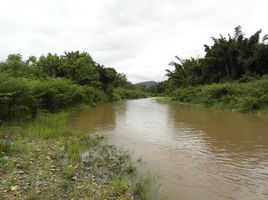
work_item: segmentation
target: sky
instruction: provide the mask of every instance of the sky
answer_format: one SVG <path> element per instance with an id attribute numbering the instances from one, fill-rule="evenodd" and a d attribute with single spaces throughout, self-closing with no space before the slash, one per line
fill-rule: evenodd
<path id="1" fill-rule="evenodd" d="M 176 55 L 182 58 L 203 56 L 204 52 L 203 44 L 212 44 L 211 37 L 216 37 L 220 34 L 226 36 L 233 33 L 234 27 L 241 25 L 247 37 L 262 28 L 264 34 L 268 33 L 268 11 L 268 0 L 165 0 L 38 0 L 0 0 L 1 5 L 0 18 L 0 60 L 6 59 L 7 55 L 14 53 L 22 54 L 25 60 L 30 55 L 40 56 L 49 52 L 61 54 L 65 51 L 87 51 L 95 61 L 108 67 L 114 67 L 118 72 L 125 73 L 130 81 L 134 83 L 149 80 L 160 81 L 165 79 L 165 68 L 173 69 L 168 65 Z"/>

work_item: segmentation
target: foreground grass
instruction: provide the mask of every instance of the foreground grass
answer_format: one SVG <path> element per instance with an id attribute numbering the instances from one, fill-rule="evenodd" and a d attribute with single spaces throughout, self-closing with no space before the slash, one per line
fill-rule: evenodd
<path id="1" fill-rule="evenodd" d="M 0 128 L 0 199 L 125 199 L 150 199 L 150 178 L 146 176 L 142 177 L 138 176 L 134 167 L 129 153 L 118 149 L 114 146 L 108 144 L 103 137 L 91 134 L 83 134 L 67 129 L 65 123 L 69 116 L 69 112 L 63 112 L 55 114 L 44 114 L 39 116 L 34 122 L 18 125 L 2 125 Z"/>
<path id="2" fill-rule="evenodd" d="M 202 105 L 208 107 L 219 109 L 226 109 L 241 112 L 251 113 L 268 114 L 268 79 L 267 77 L 260 80 L 256 80 L 244 83 L 235 82 L 231 83 L 221 83 L 195 87 L 181 88 L 175 90 L 172 94 L 172 100 L 187 103 Z"/>

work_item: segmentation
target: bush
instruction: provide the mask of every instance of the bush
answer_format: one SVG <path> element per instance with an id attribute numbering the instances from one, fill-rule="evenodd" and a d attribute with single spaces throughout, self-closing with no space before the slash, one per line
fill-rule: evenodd
<path id="1" fill-rule="evenodd" d="M 200 104 L 210 107 L 223 108 L 227 108 L 233 110 L 237 110 L 243 112 L 255 112 L 264 109 L 268 107 L 268 78 L 263 77 L 262 79 L 249 82 L 241 83 L 241 82 L 214 84 L 202 86 L 176 89 L 172 94 L 172 99 L 180 101 L 189 103 Z"/>
<path id="2" fill-rule="evenodd" d="M 30 116 L 34 116 L 36 112 L 37 108 L 38 101 L 37 100 L 34 96 L 32 92 L 32 86 L 33 82 L 22 78 L 11 78 L 3 77 L 4 76 L 0 77 L 0 121 L 5 121 L 13 119 L 20 119 L 24 118 L 24 119 Z"/>
<path id="3" fill-rule="evenodd" d="M 190 87 L 188 88 L 181 88 L 174 91 L 172 96 L 173 96 L 172 100 L 177 100 L 183 102 L 193 102 L 197 100 L 197 95 L 200 91 L 199 92 L 199 88 Z"/>
<path id="4" fill-rule="evenodd" d="M 99 102 L 107 101 L 107 95 L 102 91 L 93 87 L 83 86 L 76 84 L 69 80 L 63 79 L 58 79 L 48 78 L 43 81 L 23 78 L 12 78 L 2 75 L 0 78 L 0 121 L 23 120 L 35 117 L 37 113 L 38 109 L 47 110 L 50 112 L 56 112 L 61 110 L 67 108 L 83 103 L 94 105 Z"/>
<path id="5" fill-rule="evenodd" d="M 108 101 L 108 97 L 106 93 L 104 91 L 97 88 L 91 87 L 86 87 L 86 91 L 88 99 L 87 98 L 87 103 L 91 105 L 94 105 L 99 102 L 106 102 Z"/>
<path id="6" fill-rule="evenodd" d="M 33 92 L 36 97 L 38 98 L 40 104 L 40 108 L 48 110 L 51 112 L 55 112 L 60 110 L 66 108 L 88 101 L 87 91 L 85 87 L 75 84 L 70 81 L 63 79 L 48 79 L 48 81 L 44 83 L 42 83 L 35 87 Z"/>

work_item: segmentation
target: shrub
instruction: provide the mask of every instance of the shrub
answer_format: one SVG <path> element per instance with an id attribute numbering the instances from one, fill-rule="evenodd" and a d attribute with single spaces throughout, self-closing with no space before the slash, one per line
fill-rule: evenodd
<path id="1" fill-rule="evenodd" d="M 44 83 L 42 83 L 35 87 L 33 92 L 39 101 L 40 105 L 41 108 L 49 110 L 51 112 L 55 112 L 60 110 L 66 108 L 85 102 L 88 100 L 87 91 L 85 87 L 75 84 L 70 81 L 63 79 L 48 79 L 48 81 Z"/>
<path id="2" fill-rule="evenodd" d="M 78 104 L 85 103 L 90 105 L 94 105 L 99 102 L 107 101 L 107 95 L 103 91 L 93 87 L 83 86 L 76 84 L 69 80 L 63 79 L 48 78 L 43 81 L 39 80 L 35 80 L 23 78 L 13 78 L 2 75 L 0 78 L 0 121 L 23 120 L 35 117 L 37 113 L 38 109 L 47 110 L 54 113 L 63 109 L 78 105 Z"/>
<path id="3" fill-rule="evenodd" d="M 22 78 L 13 78 L 1 77 L 0 80 L 0 121 L 5 121 L 13 119 L 24 119 L 30 116 L 34 116 L 36 112 L 37 108 L 37 100 L 34 96 L 32 92 L 32 86 L 33 82 L 27 80 Z"/>
<path id="4" fill-rule="evenodd" d="M 258 79 L 250 82 L 240 83 L 242 82 L 224 83 L 214 84 L 202 86 L 185 88 L 179 88 L 175 90 L 172 94 L 172 99 L 175 100 L 197 104 L 201 104 L 209 107 L 226 108 L 243 112 L 253 112 L 264 109 L 268 107 L 268 77 L 263 77 L 262 79 Z"/>

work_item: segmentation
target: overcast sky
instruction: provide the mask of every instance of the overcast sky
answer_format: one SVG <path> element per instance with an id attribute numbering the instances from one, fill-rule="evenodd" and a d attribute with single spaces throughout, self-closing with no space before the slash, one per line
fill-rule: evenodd
<path id="1" fill-rule="evenodd" d="M 150 80 L 160 81 L 164 79 L 165 70 L 176 54 L 183 58 L 203 56 L 203 44 L 211 44 L 210 36 L 226 35 L 233 32 L 233 28 L 238 25 L 242 26 L 244 31 L 249 35 L 262 28 L 263 33 L 268 33 L 268 0 L 262 0 L 136 0 L 10 0 L 0 0 L 0 58 L 5 59 L 10 53 L 20 53 L 26 58 L 30 55 L 40 56 L 49 52 L 61 54 L 65 51 L 73 51 L 77 50 L 89 52 L 96 61 L 107 66 L 116 68 L 117 71 L 125 73 L 130 81 L 135 82 Z"/>

